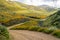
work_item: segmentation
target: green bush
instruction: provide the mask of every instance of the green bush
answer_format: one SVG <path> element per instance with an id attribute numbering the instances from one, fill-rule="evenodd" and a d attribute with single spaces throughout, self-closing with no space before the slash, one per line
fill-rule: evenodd
<path id="1" fill-rule="evenodd" d="M 54 30 L 53 29 L 45 28 L 40 28 L 36 31 L 41 32 L 43 32 L 49 34 L 53 32 Z"/>
<path id="2" fill-rule="evenodd" d="M 24 27 L 26 26 L 22 27 L 19 26 L 11 28 L 11 30 L 28 30 L 29 27 Z"/>
<path id="3" fill-rule="evenodd" d="M 36 31 L 41 32 L 45 31 L 44 30 L 44 28 L 40 28 Z"/>
<path id="4" fill-rule="evenodd" d="M 9 40 L 9 33 L 5 27 L 5 26 L 0 25 L 0 40 Z"/>
<path id="5" fill-rule="evenodd" d="M 55 30 L 44 29 L 43 32 L 49 34 L 53 32 Z"/>
<path id="6" fill-rule="evenodd" d="M 60 30 L 55 30 L 52 34 L 57 37 L 60 38 Z"/>
<path id="7" fill-rule="evenodd" d="M 32 26 L 34 27 L 29 27 L 29 29 L 28 30 L 32 31 L 36 31 L 40 28 L 38 27 L 36 27 Z"/>
<path id="8" fill-rule="evenodd" d="M 21 28 L 12 28 L 10 29 L 17 30 L 27 30 L 27 28 L 19 27 Z"/>

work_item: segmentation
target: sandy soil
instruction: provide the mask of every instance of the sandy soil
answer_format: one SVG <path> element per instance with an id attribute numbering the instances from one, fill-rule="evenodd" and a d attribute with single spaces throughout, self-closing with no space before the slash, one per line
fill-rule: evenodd
<path id="1" fill-rule="evenodd" d="M 13 36 L 13 40 L 60 40 L 60 39 L 50 35 L 39 32 L 30 31 L 24 30 L 9 30 L 10 34 Z"/>

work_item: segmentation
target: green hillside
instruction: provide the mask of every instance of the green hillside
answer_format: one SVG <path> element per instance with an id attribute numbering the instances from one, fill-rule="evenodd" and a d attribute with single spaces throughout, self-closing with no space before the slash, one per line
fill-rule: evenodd
<path id="1" fill-rule="evenodd" d="M 45 11 L 47 10 L 40 8 L 39 10 L 38 7 L 30 5 L 28 5 L 14 1 L 10 1 L 2 0 L 0 2 L 0 22 L 3 24 L 7 23 L 13 20 L 18 19 L 20 20 L 21 18 L 22 20 L 26 18 L 28 19 L 27 20 L 30 18 L 34 18 L 43 19 L 50 15 L 54 13 L 56 11 L 50 12 Z M 29 18 L 27 18 L 27 17 L 28 17 Z"/>
<path id="2" fill-rule="evenodd" d="M 19 18 L 21 16 L 15 12 L 18 10 L 23 10 L 27 9 L 20 6 L 16 3 L 14 2 L 15 3 L 11 2 L 9 2 L 2 0 L 4 1 L 0 1 L 0 22 L 5 22 L 9 21 L 10 19 Z M 7 21 L 5 21 L 5 20 L 6 20 Z"/>
<path id="3" fill-rule="evenodd" d="M 47 26 L 51 26 L 52 25 L 58 27 L 56 28 L 60 28 L 60 10 L 58 11 L 52 15 L 51 15 L 45 20 L 44 25 Z"/>
<path id="4" fill-rule="evenodd" d="M 21 29 L 22 30 L 30 28 L 34 27 L 32 28 L 36 27 L 40 27 L 38 23 L 38 21 L 34 20 L 29 21 L 25 22 L 20 25 L 15 26 L 12 28 L 10 29 L 15 29 L 20 30 Z"/>
<path id="5" fill-rule="evenodd" d="M 24 7 L 30 10 L 30 12 L 37 13 L 41 15 L 43 14 L 44 15 L 49 15 L 54 13 L 51 13 L 57 10 L 57 9 L 47 5 L 36 6 L 32 5 L 28 5 L 18 2 L 17 3 L 23 7 Z"/>

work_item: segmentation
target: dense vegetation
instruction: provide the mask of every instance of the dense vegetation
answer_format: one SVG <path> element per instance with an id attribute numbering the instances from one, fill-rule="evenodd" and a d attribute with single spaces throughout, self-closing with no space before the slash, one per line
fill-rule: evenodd
<path id="1" fill-rule="evenodd" d="M 11 20 L 12 19 L 14 19 L 19 18 L 19 19 L 23 17 L 24 19 L 25 17 L 21 15 L 23 15 L 35 18 L 46 18 L 48 14 L 49 15 L 54 13 L 52 12 L 53 11 L 49 12 L 46 10 L 45 10 L 47 7 L 45 5 L 46 8 L 42 7 L 32 6 L 33 5 L 28 5 L 14 1 L 10 1 L 2 0 L 0 2 L 0 22 L 7 22 Z M 50 10 L 51 8 L 48 6 L 48 7 Z M 55 11 L 54 7 L 53 10 L 54 11 Z M 45 9 L 43 9 L 43 8 L 44 8 Z M 43 14 L 43 15 L 42 16 L 42 14 Z"/>
<path id="2" fill-rule="evenodd" d="M 20 18 L 22 19 L 17 18 L 12 20 L 11 20 L 6 23 L 0 23 L 3 25 L 7 26 L 11 26 L 16 24 L 23 23 L 27 21 L 29 21 L 29 19 L 25 18 Z"/>
<path id="3" fill-rule="evenodd" d="M 52 15 L 47 18 L 44 23 L 44 26 L 48 26 L 46 27 L 53 26 L 59 28 L 60 28 L 60 10 L 58 11 Z"/>
<path id="4" fill-rule="evenodd" d="M 9 40 L 9 33 L 5 27 L 5 26 L 0 25 L 0 40 Z"/>
<path id="5" fill-rule="evenodd" d="M 35 27 L 39 26 L 37 21 L 35 21 L 31 20 L 33 21 L 28 21 L 22 24 L 23 25 L 16 26 L 16 29 L 28 29 L 29 27 L 33 27 L 37 26 Z M 34 27 L 34 29 L 35 29 L 35 28 Z"/>
<path id="6" fill-rule="evenodd" d="M 6 1 L 6 0 L 2 0 L 0 1 L 0 21 L 1 23 L 7 23 L 7 22 L 10 22 L 10 20 L 18 19 L 18 18 L 21 19 L 21 18 L 25 18 L 26 15 L 27 17 L 33 17 L 33 18 L 37 18 L 38 20 L 39 18 L 46 18 L 47 17 L 47 13 L 48 15 L 53 14 L 52 10 L 51 12 L 47 12 L 47 10 L 44 9 L 41 9 L 40 6 L 38 10 L 38 7 L 35 7 L 35 6 L 26 5 L 27 4 L 19 3 L 19 2 L 15 2 L 15 1 Z M 29 8 L 31 8 L 30 10 Z M 42 15 L 43 13 L 44 15 Z M 22 15 L 25 15 L 25 16 Z M 34 9 L 32 10 L 32 9 Z M 29 6 L 30 6 L 30 7 Z"/>

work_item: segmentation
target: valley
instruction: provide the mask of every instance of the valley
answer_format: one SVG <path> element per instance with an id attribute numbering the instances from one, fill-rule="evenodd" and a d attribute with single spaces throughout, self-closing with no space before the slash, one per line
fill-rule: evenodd
<path id="1" fill-rule="evenodd" d="M 13 1 L 7 0 L 9 1 L 4 0 L 0 0 L 0 39 L 3 40 L 60 40 L 60 10 L 57 8 L 51 7 L 53 6 L 44 5 L 36 6 L 32 5 L 28 5 L 17 1 Z"/>

